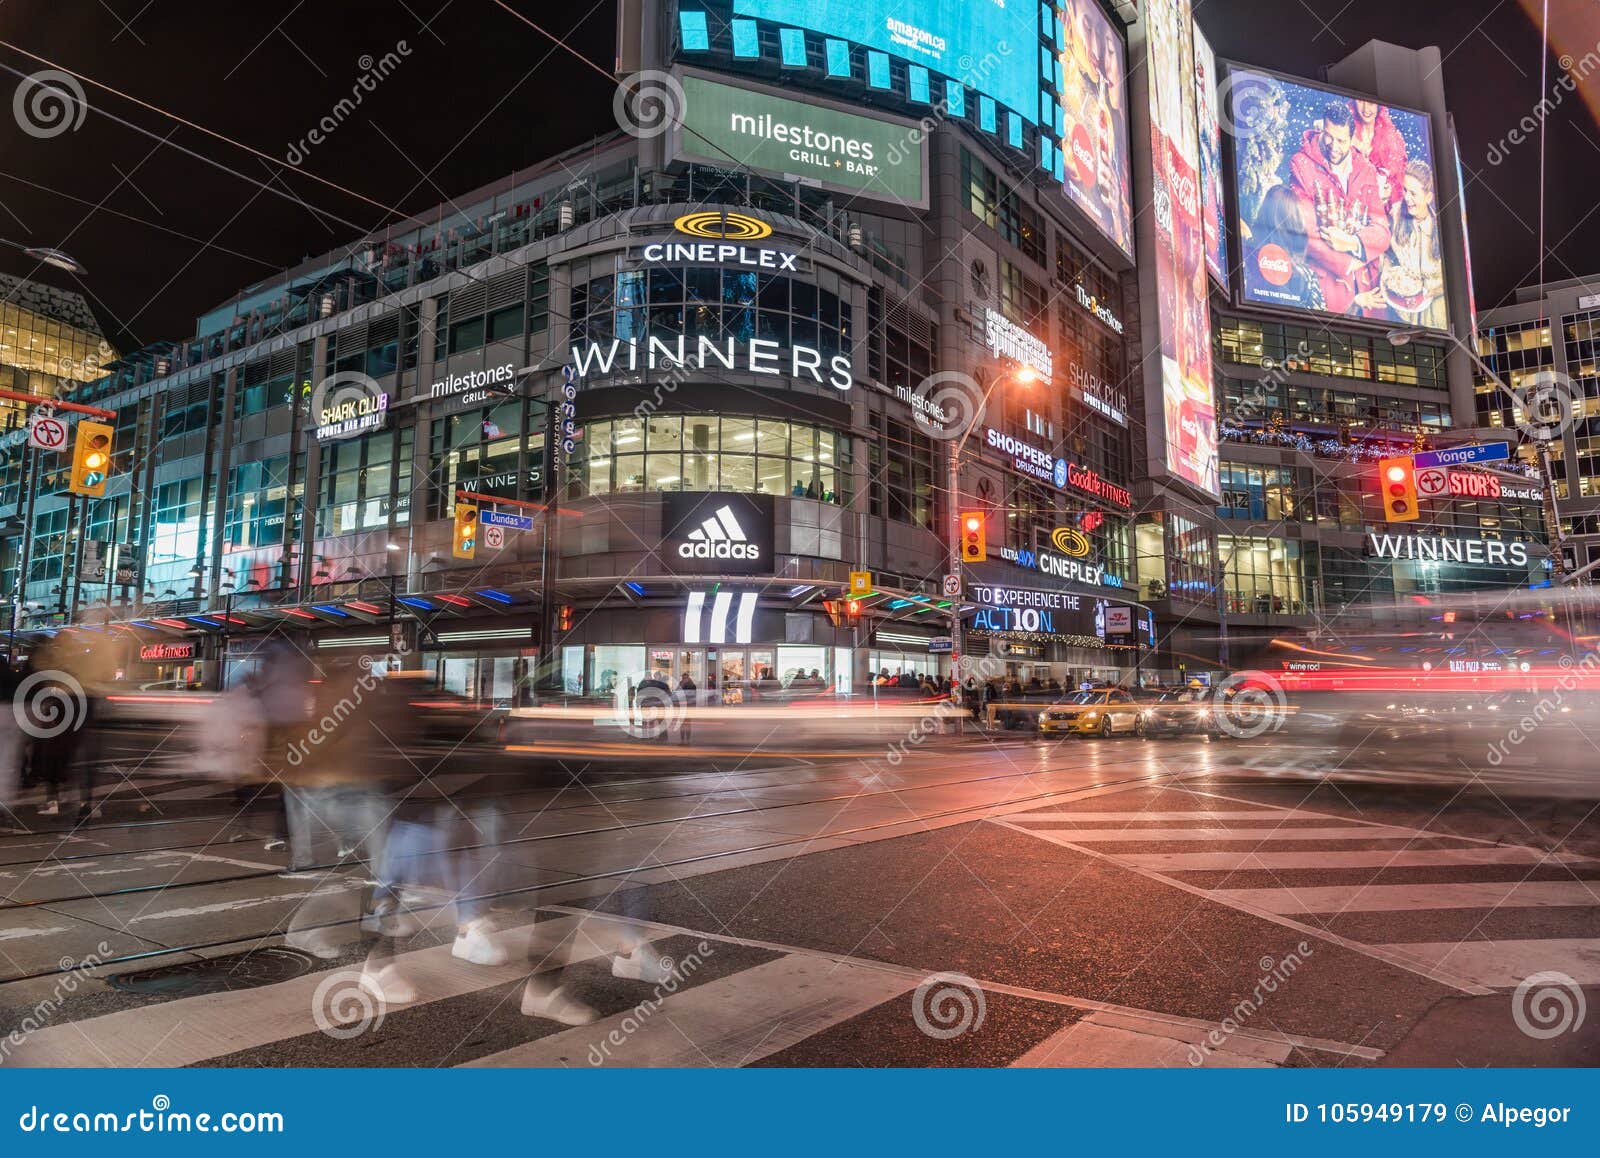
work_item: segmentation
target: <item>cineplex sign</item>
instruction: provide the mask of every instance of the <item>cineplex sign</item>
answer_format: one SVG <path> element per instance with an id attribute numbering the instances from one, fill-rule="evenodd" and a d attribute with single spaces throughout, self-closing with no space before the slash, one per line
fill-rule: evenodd
<path id="1" fill-rule="evenodd" d="M 1010 457 L 1017 471 L 1053 483 L 1058 489 L 1073 489 L 1125 508 L 1131 506 L 1131 491 L 1100 477 L 1095 471 L 1057 457 L 1049 452 L 991 427 L 986 429 L 985 440 L 987 446 Z"/>

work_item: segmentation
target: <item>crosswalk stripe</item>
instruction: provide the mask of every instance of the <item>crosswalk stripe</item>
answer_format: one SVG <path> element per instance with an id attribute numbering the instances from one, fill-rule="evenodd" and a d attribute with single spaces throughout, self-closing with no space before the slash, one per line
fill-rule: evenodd
<path id="1" fill-rule="evenodd" d="M 1121 853 L 1118 859 L 1138 867 L 1166 871 L 1223 871 L 1372 868 L 1391 868 L 1449 866 L 1576 864 L 1589 861 L 1575 854 L 1549 855 L 1538 849 L 1515 847 L 1406 849 L 1402 848 L 1355 851 L 1314 851 L 1260 852 L 1244 851 L 1164 853 Z"/>
<path id="2" fill-rule="evenodd" d="M 684 991 L 663 995 L 652 1009 L 647 1003 L 588 1025 L 557 1033 L 465 1063 L 473 1067 L 607 1066 L 624 1067 L 742 1066 L 784 1050 L 838 1023 L 906 993 L 915 986 L 905 978 L 881 970 L 803 956 L 787 956 Z"/>
<path id="3" fill-rule="evenodd" d="M 12 1064 L 24 1066 L 179 1067 L 317 1031 L 312 1011 L 319 985 L 340 971 L 321 971 L 270 986 L 189 997 L 42 1028 L 29 1036 L 11 1056 Z M 512 954 L 508 965 L 491 967 L 468 964 L 452 957 L 450 944 L 398 954 L 396 960 L 419 991 L 419 1004 L 460 996 L 528 976 L 530 940 L 535 930 L 540 934 L 536 959 L 541 971 L 619 951 L 629 934 L 627 926 L 609 921 L 585 922 L 577 936 L 578 918 L 564 917 L 502 931 L 494 936 Z M 354 993 L 354 970 L 350 970 L 349 992 Z"/>
<path id="4" fill-rule="evenodd" d="M 1023 813 L 1012 818 L 1019 821 L 1059 821 L 1068 820 L 1089 822 L 1096 821 L 1150 821 L 1154 822 L 1214 820 L 1239 820 L 1330 819 L 1322 814 L 1267 808 L 1250 810 L 1221 810 L 1165 812 L 1155 811 L 1044 811 Z"/>
<path id="5" fill-rule="evenodd" d="M 1095 1013 L 1060 1030 L 1011 1063 L 1012 1067 L 1067 1068 L 1177 1068 L 1196 1064 L 1201 1068 L 1270 1068 L 1282 1064 L 1291 1054 L 1291 1045 L 1235 1035 L 1218 1048 L 1201 1050 L 1208 1030 L 1141 1019 L 1136 1021 L 1113 1014 Z"/>
<path id="6" fill-rule="evenodd" d="M 1417 958 L 1431 965 L 1442 965 L 1458 975 L 1468 976 L 1483 984 L 1500 988 L 1515 987 L 1532 974 L 1554 971 L 1565 974 L 1581 985 L 1600 985 L 1600 938 L 1400 943 L 1384 946 L 1389 950 Z"/>
<path id="7" fill-rule="evenodd" d="M 1408 840 L 1442 834 L 1425 834 L 1406 828 L 1372 825 L 1305 828 L 1274 827 L 1264 826 L 1256 828 L 1215 827 L 1130 829 L 1122 828 L 1094 829 L 1028 829 L 1036 834 L 1074 843 L 1110 842 L 1285 840 Z"/>
<path id="8" fill-rule="evenodd" d="M 1305 913 L 1388 912 L 1437 909 L 1521 907 L 1600 906 L 1600 882 L 1566 881 L 1506 881 L 1413 885 L 1385 885 L 1317 886 L 1298 888 L 1237 889 L 1210 890 L 1215 899 L 1278 914 Z"/>

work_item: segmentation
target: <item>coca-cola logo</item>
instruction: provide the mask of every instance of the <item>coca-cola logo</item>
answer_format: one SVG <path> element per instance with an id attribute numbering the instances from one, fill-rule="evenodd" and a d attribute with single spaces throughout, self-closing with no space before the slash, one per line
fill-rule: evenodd
<path id="1" fill-rule="evenodd" d="M 1158 232 L 1163 233 L 1170 233 L 1172 226 L 1172 212 L 1170 195 L 1164 186 L 1157 186 L 1152 199 L 1153 210 Z"/>
<path id="2" fill-rule="evenodd" d="M 1186 216 L 1196 218 L 1199 214 L 1199 202 L 1198 187 L 1195 181 L 1187 175 L 1174 173 L 1173 178 L 1173 193 Z"/>
<path id="3" fill-rule="evenodd" d="M 1084 125 L 1080 124 L 1074 128 L 1070 142 L 1071 152 L 1078 178 L 1084 184 L 1093 184 L 1096 179 L 1096 164 L 1087 129 Z"/>
<path id="4" fill-rule="evenodd" d="M 1271 284 L 1277 286 L 1285 285 L 1289 281 L 1292 274 L 1292 264 L 1288 254 L 1282 247 L 1274 243 L 1269 243 L 1261 248 L 1257 256 L 1257 265 L 1262 277 Z"/>

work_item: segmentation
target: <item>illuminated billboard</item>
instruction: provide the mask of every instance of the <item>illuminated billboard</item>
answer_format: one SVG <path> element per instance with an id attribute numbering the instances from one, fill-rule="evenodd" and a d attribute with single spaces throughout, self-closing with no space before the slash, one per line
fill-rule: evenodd
<path id="1" fill-rule="evenodd" d="M 1248 94 L 1249 107 L 1234 144 L 1243 297 L 1245 301 L 1448 330 L 1449 320 L 1429 116 L 1236 65 L 1229 84 L 1239 122 L 1242 94 Z"/>
<path id="2" fill-rule="evenodd" d="M 1064 183 L 1068 196 L 1128 257 L 1133 257 L 1129 139 L 1125 77 L 1125 46 L 1096 0 L 1063 0 L 1055 9 L 1064 37 L 1058 54 Z"/>
<path id="3" fill-rule="evenodd" d="M 1222 164 L 1221 134 L 1217 109 L 1218 91 L 1218 75 L 1215 54 L 1197 25 L 1193 31 L 1203 222 L 1206 266 L 1209 272 L 1227 292 L 1229 285 Z"/>
<path id="4" fill-rule="evenodd" d="M 1040 87 L 1037 63 L 1040 7 L 1036 0 L 926 0 L 917 4 L 898 0 L 733 0 L 733 15 L 760 19 L 858 43 L 958 81 L 1015 112 L 1030 124 L 1037 123 Z"/>
<path id="5" fill-rule="evenodd" d="M 926 142 L 918 139 L 905 124 L 835 108 L 813 98 L 794 100 L 770 92 L 687 74 L 683 78 L 684 103 L 680 123 L 673 132 L 674 155 L 725 165 L 731 164 L 808 178 L 825 188 L 895 200 L 911 206 L 926 206 Z"/>
<path id="6" fill-rule="evenodd" d="M 1211 336 L 1200 183 L 1191 0 L 1151 0 L 1145 5 L 1152 170 L 1153 267 L 1157 296 L 1166 468 L 1170 474 L 1214 495 L 1218 493 L 1218 438 L 1212 377 Z"/>

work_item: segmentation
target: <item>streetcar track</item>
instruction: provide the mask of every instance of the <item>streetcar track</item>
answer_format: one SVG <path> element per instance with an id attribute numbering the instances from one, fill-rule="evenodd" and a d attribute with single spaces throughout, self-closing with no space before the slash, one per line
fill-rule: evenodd
<path id="1" fill-rule="evenodd" d="M 1185 772 L 1164 772 L 1093 783 L 1014 798 L 979 807 L 958 807 L 902 819 L 883 821 L 825 833 L 745 846 L 738 848 L 573 877 L 541 884 L 453 898 L 437 905 L 408 905 L 408 912 L 417 913 L 440 909 L 460 901 L 487 901 L 515 896 L 536 895 L 538 891 L 627 877 L 640 871 L 655 871 L 775 849 L 814 843 L 887 828 L 970 813 L 980 813 L 986 808 L 1017 805 L 1127 785 L 1178 778 L 1191 773 Z M 245 934 L 219 940 L 164 947 L 100 959 L 96 968 L 130 963 L 178 954 L 189 954 L 283 936 L 286 931 L 275 927 L 266 931 Z M 70 972 L 71 964 L 66 968 L 51 969 L 16 976 L 0 982 L 0 987 Z M 84 917 L 74 917 L 90 927 L 129 936 L 126 930 Z M 301 932 L 346 926 L 359 922 L 334 921 L 295 930 Z M 669 821 L 650 821 L 634 827 L 643 827 Z M 220 884 L 227 882 L 219 880 L 199 883 Z M 828 801 L 797 802 L 795 803 L 824 803 Z M 579 832 L 561 836 L 585 835 Z"/>
<path id="2" fill-rule="evenodd" d="M 1043 774 L 1039 768 L 1024 772 L 1013 772 L 897 788 L 843 794 L 750 807 L 552 833 L 512 837 L 489 844 L 478 843 L 431 850 L 418 856 L 513 846 L 569 837 L 590 836 L 660 825 L 724 818 L 789 808 L 861 800 L 881 796 L 977 784 Z M 76 895 L 28 901 L 0 903 L 0 913 L 94 900 L 105 900 L 147 892 L 239 883 L 276 877 L 292 870 L 286 868 L 183 882 L 165 882 Z M 119 850 L 70 858 L 46 858 L 49 863 L 78 862 L 106 857 L 138 855 L 158 856 L 164 853 L 180 853 L 196 848 L 226 850 L 238 842 L 213 842 L 167 848 Z M 686 799 L 699 793 L 689 792 L 604 802 L 598 807 L 663 800 Z M 510 817 L 532 813 L 537 817 L 596 805 L 591 802 L 503 814 Z M 338 861 L 295 868 L 296 873 L 318 872 L 350 867 L 364 862 Z M 831 783 L 852 778 L 845 775 L 807 783 Z M 12 864 L 45 863 L 23 860 Z"/>

